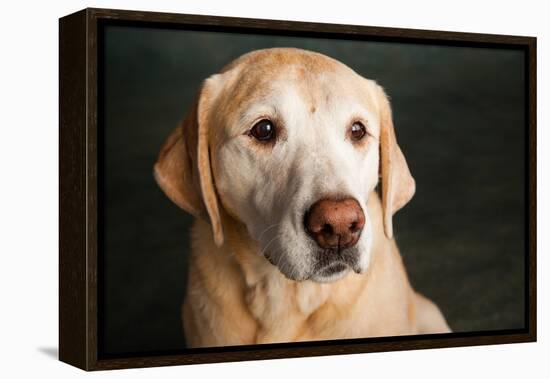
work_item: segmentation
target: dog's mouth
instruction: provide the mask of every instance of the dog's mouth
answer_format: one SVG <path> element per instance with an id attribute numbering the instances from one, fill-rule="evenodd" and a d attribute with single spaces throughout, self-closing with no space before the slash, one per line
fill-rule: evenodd
<path id="1" fill-rule="evenodd" d="M 330 276 L 341 273 L 346 270 L 347 270 L 351 267 L 345 263 L 340 261 L 336 261 L 336 262 L 331 263 L 318 270 L 317 270 L 315 274 L 318 275 L 325 277 L 326 276 Z"/>
<path id="2" fill-rule="evenodd" d="M 361 269 L 359 265 L 359 253 L 358 249 L 354 247 L 345 250 L 335 251 L 331 249 L 325 250 L 317 250 L 313 252 L 314 264 L 308 274 L 299 278 L 295 277 L 291 277 L 281 270 L 281 272 L 290 279 L 296 281 L 311 280 L 319 282 L 328 282 L 337 280 L 345 276 L 348 272 L 352 270 L 356 273 L 361 273 Z M 273 266 L 278 267 L 274 259 L 268 254 L 263 255 Z"/>
<path id="3" fill-rule="evenodd" d="M 359 262 L 359 250 L 355 247 L 345 249 L 324 249 L 315 252 L 315 265 L 310 279 L 321 282 L 338 280 L 351 270 L 355 271 L 356 273 L 360 273 Z"/>
<path id="4" fill-rule="evenodd" d="M 356 267 L 358 263 L 359 257 L 359 252 L 357 247 L 351 247 L 353 248 L 341 249 L 324 249 L 316 251 L 314 256 L 315 260 L 314 271 L 319 271 L 328 269 L 330 267 L 337 267 L 343 265 L 352 268 Z"/>

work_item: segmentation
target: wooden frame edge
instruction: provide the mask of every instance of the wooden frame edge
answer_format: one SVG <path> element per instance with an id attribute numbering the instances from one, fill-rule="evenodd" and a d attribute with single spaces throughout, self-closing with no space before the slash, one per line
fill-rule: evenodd
<path id="1" fill-rule="evenodd" d="M 241 27 L 251 30 L 270 29 L 280 31 L 321 32 L 327 34 L 333 33 L 345 35 L 349 37 L 365 35 L 372 37 L 394 38 L 408 40 L 416 39 L 436 43 L 446 42 L 487 43 L 518 45 L 526 45 L 537 37 L 481 33 L 447 31 L 358 25 L 308 22 L 234 17 L 144 11 L 98 8 L 86 8 L 91 17 L 95 19 L 155 22 L 169 24 L 190 24 L 206 26 L 228 26 L 237 29 Z"/>
<path id="2" fill-rule="evenodd" d="M 528 282 L 526 301 L 528 301 L 527 308 L 530 314 L 526 318 L 529 334 L 533 341 L 537 341 L 537 271 L 536 267 L 537 261 L 537 230 L 536 226 L 537 214 L 537 181 L 536 177 L 537 165 L 537 132 L 536 130 L 537 120 L 537 40 L 535 37 L 531 37 L 526 41 L 527 47 L 526 58 L 527 62 L 526 73 L 528 77 L 526 81 L 527 101 L 526 113 L 528 144 L 527 158 L 526 162 L 528 179 L 527 189 L 529 201 L 527 205 L 528 209 L 528 232 L 526 236 L 528 240 L 528 245 L 526 271 Z"/>
<path id="3" fill-rule="evenodd" d="M 86 55 L 86 11 L 81 11 L 59 19 L 59 195 L 59 360 L 83 369 L 87 367 L 87 320 L 86 239 L 86 176 L 85 172 L 86 162 L 86 90 L 87 86 Z"/>

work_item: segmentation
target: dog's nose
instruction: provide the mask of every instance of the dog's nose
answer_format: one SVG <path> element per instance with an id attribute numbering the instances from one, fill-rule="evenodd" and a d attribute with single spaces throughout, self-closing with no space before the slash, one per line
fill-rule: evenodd
<path id="1" fill-rule="evenodd" d="M 320 247 L 325 248 L 336 248 L 341 249 L 354 246 L 358 240 L 365 222 L 365 216 L 358 202 L 354 198 L 336 199 L 323 199 L 316 202 L 306 213 L 304 220 L 305 226 L 307 231 Z"/>

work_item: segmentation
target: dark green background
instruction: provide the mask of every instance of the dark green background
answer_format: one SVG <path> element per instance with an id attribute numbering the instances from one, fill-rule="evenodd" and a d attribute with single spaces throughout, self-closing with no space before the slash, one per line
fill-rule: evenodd
<path id="1" fill-rule="evenodd" d="M 180 305 L 184 295 L 189 247 L 188 232 L 191 218 L 168 200 L 153 181 L 152 168 L 163 141 L 185 114 L 201 81 L 241 54 L 265 47 L 298 47 L 324 53 L 343 62 L 364 76 L 376 80 L 385 87 L 392 101 L 397 136 L 417 183 L 417 193 L 413 199 L 395 218 L 396 236 L 413 286 L 439 304 L 453 331 L 483 331 L 524 327 L 525 175 L 525 142 L 524 53 L 518 50 L 267 36 L 112 26 L 105 27 L 104 63 L 104 88 L 103 246 L 102 337 L 102 353 L 133 353 L 185 348 L 180 319 Z"/>

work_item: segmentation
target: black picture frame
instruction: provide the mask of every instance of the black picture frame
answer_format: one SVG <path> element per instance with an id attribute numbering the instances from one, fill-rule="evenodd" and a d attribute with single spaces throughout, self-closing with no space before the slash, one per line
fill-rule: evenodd
<path id="1" fill-rule="evenodd" d="M 536 37 L 526 37 L 404 29 L 267 20 L 89 8 L 59 19 L 59 112 L 60 116 L 59 181 L 60 220 L 59 281 L 59 360 L 86 370 L 98 370 L 218 362 L 343 354 L 525 342 L 536 341 Z M 526 193 L 527 201 L 525 258 L 526 262 L 526 327 L 522 329 L 485 332 L 476 332 L 298 343 L 192 349 L 183 353 L 114 357 L 102 357 L 98 352 L 98 329 L 100 314 L 98 291 L 101 280 L 101 263 L 98 225 L 101 197 L 98 185 L 100 180 L 101 142 L 101 103 L 98 98 L 102 69 L 99 65 L 103 27 L 110 24 L 143 26 L 148 25 L 160 28 L 265 34 L 312 36 L 337 39 L 367 39 L 371 41 L 399 42 L 522 49 L 525 54 L 526 142 Z"/>

